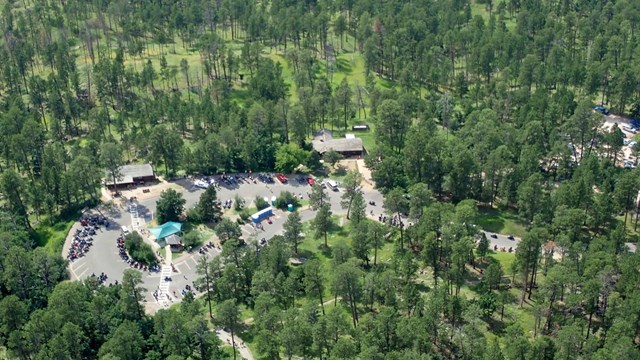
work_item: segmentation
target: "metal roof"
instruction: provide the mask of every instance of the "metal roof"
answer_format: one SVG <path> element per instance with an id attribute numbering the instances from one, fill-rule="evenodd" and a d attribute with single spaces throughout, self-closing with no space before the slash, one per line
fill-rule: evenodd
<path id="1" fill-rule="evenodd" d="M 164 239 L 167 244 L 170 245 L 180 245 L 182 239 L 177 235 L 176 234 L 172 234 Z"/>
<path id="2" fill-rule="evenodd" d="M 154 174 L 153 169 L 151 165 L 147 163 L 148 164 L 129 165 L 125 165 L 119 168 L 121 176 L 116 180 L 116 184 L 129 184 L 134 182 L 138 178 L 152 177 Z M 105 169 L 105 177 L 107 185 L 113 185 L 113 181 L 109 173 Z"/>
<path id="3" fill-rule="evenodd" d="M 159 226 L 150 228 L 149 232 L 158 240 L 166 238 L 171 235 L 176 234 L 180 232 L 182 228 L 182 223 L 174 222 L 168 222 Z"/>
<path id="4" fill-rule="evenodd" d="M 341 153 L 354 152 L 362 152 L 364 149 L 362 139 L 358 138 L 342 138 L 338 139 L 332 139 L 324 141 L 318 140 L 313 140 L 313 149 L 319 153 L 322 154 L 332 149 L 337 152 Z"/>

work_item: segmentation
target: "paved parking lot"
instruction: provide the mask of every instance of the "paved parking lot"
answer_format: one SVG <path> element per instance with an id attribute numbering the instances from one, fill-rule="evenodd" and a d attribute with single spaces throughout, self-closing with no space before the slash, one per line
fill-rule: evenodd
<path id="1" fill-rule="evenodd" d="M 132 227 L 132 218 L 128 201 L 121 206 L 114 206 L 111 210 L 101 209 L 102 214 L 110 221 L 110 227 L 99 229 L 94 237 L 93 246 L 85 256 L 70 263 L 69 269 L 72 279 L 85 279 L 93 274 L 98 275 L 102 273 L 107 275 L 107 284 L 122 280 L 122 272 L 130 266 L 119 257 L 116 240 L 121 233 L 122 226 Z M 185 254 L 172 261 L 175 270 L 172 274 L 168 292 L 171 300 L 165 298 L 156 300 L 152 294 L 160 286 L 161 274 L 157 272 L 143 272 L 144 287 L 148 290 L 146 294 L 147 308 L 152 312 L 181 298 L 180 292 L 187 285 L 191 285 L 197 276 L 196 271 L 197 260 L 201 256 L 197 250 L 190 254 Z M 222 201 L 233 199 L 237 193 L 250 205 L 257 196 L 270 198 L 277 196 L 283 191 L 289 191 L 306 199 L 312 188 L 307 184 L 298 182 L 294 177 L 290 177 L 290 182 L 283 184 L 278 182 L 267 184 L 261 182 L 253 183 L 241 183 L 230 186 L 221 186 L 218 190 L 218 199 Z M 133 196 L 137 197 L 137 215 L 147 224 L 153 220 L 156 209 L 156 203 L 160 196 L 160 190 L 144 194 L 138 189 L 131 191 L 125 191 L 122 196 L 126 198 Z M 241 226 L 245 238 L 254 237 L 258 240 L 262 238 L 268 239 L 283 232 L 282 226 L 289 212 L 275 210 L 272 224 L 263 223 L 263 229 L 259 230 L 248 224 Z M 183 179 L 171 183 L 158 185 L 162 188 L 173 187 L 184 195 L 187 209 L 196 204 L 204 190 L 195 186 L 193 179 Z M 373 212 L 376 218 L 382 211 L 383 197 L 379 192 L 368 186 L 363 189 L 366 202 L 373 201 L 376 205 L 367 205 L 367 213 Z M 340 204 L 342 191 L 327 190 L 333 214 L 347 214 Z M 308 221 L 314 217 L 314 212 L 309 209 L 300 209 L 300 214 L 303 221 Z M 218 249 L 208 249 L 207 256 L 211 257 L 220 254 Z M 68 251 L 70 240 L 68 238 L 62 251 L 65 258 Z M 70 233 L 75 233 L 76 224 Z M 172 295 L 175 290 L 177 299 Z M 164 256 L 164 251 L 159 252 Z"/>
<path id="2" fill-rule="evenodd" d="M 489 240 L 490 244 L 490 249 L 496 251 L 501 251 L 504 249 L 506 252 L 511 247 L 514 252 L 521 240 L 521 239 L 517 237 L 513 237 L 513 240 L 509 239 L 508 235 L 498 234 L 486 231 L 481 231 L 486 235 Z"/>
<path id="3" fill-rule="evenodd" d="M 107 284 L 122 280 L 123 271 L 131 267 L 119 257 L 116 240 L 121 233 L 122 225 L 131 228 L 132 224 L 129 202 L 123 205 L 100 210 L 110 223 L 109 227 L 99 229 L 94 237 L 93 246 L 85 256 L 71 263 L 69 269 L 72 279 L 82 279 L 103 273 L 107 275 Z M 152 293 L 161 286 L 161 273 L 143 271 L 144 287 L 148 290 L 145 296 L 147 311 L 154 312 L 163 307 L 168 306 L 182 298 L 181 291 L 187 285 L 192 285 L 197 276 L 196 265 L 201 254 L 197 251 L 192 251 L 172 260 L 175 271 L 171 272 L 171 281 L 164 284 L 167 289 L 168 298 L 164 296 L 160 299 L 155 299 Z M 242 183 L 227 187 L 223 186 L 218 189 L 218 197 L 222 202 L 234 198 L 237 193 L 250 205 L 257 196 L 270 198 L 277 196 L 283 191 L 289 191 L 306 199 L 311 190 L 309 184 L 302 184 L 293 179 L 285 184 L 277 182 L 270 184 L 260 183 Z M 249 223 L 241 226 L 245 239 L 270 239 L 274 236 L 282 234 L 288 212 L 274 209 L 271 225 L 264 221 L 260 230 Z M 124 197 L 137 196 L 137 213 L 145 224 L 153 220 L 160 193 L 159 189 L 143 195 L 140 189 L 123 193 Z M 158 188 L 173 187 L 183 194 L 186 201 L 186 208 L 194 206 L 204 190 L 195 186 L 193 179 L 183 179 L 174 182 L 157 185 Z M 367 214 L 374 218 L 383 213 L 383 197 L 377 190 L 365 185 L 363 191 L 367 208 Z M 497 247 L 498 251 L 511 247 L 515 250 L 520 239 L 509 240 L 507 236 L 485 232 L 491 244 L 491 249 Z M 326 189 L 333 214 L 344 215 L 347 211 L 340 206 L 342 191 L 333 191 Z M 299 209 L 302 221 L 309 221 L 315 216 L 315 212 L 308 208 Z M 207 249 L 206 256 L 211 257 L 218 256 L 220 252 L 219 248 Z M 66 257 L 70 240 L 68 239 L 63 250 Z M 70 235 L 81 224 L 77 223 L 72 229 Z M 165 251 L 158 249 L 163 257 Z M 376 205 L 369 205 L 369 201 L 373 201 Z"/>

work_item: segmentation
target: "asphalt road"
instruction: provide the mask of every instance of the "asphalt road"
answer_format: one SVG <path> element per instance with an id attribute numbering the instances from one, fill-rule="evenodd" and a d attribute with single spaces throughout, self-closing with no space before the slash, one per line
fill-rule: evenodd
<path id="1" fill-rule="evenodd" d="M 85 256 L 70 263 L 69 270 L 72 279 L 85 279 L 93 274 L 98 275 L 102 273 L 107 275 L 107 284 L 122 280 L 123 271 L 131 267 L 119 257 L 116 239 L 120 236 L 122 225 L 132 229 L 132 219 L 128 207 L 116 208 L 101 211 L 110 222 L 109 228 L 101 228 L 94 237 L 93 246 Z M 241 183 L 232 187 L 221 186 L 218 190 L 218 199 L 222 201 L 233 199 L 237 193 L 249 204 L 258 196 L 271 198 L 285 191 L 307 198 L 311 190 L 308 184 L 301 184 L 292 177 L 288 183 L 282 184 L 276 180 L 274 184 L 256 183 Z M 174 258 L 172 262 L 177 271 L 172 273 L 170 289 L 170 304 L 182 299 L 181 291 L 188 285 L 192 285 L 197 276 L 196 265 L 200 255 L 197 250 L 190 254 L 184 254 L 178 258 Z M 262 230 L 256 229 L 249 224 L 242 226 L 244 238 L 269 239 L 276 235 L 281 234 L 288 212 L 275 210 L 271 225 L 264 221 Z M 153 292 L 159 287 L 161 273 L 151 272 L 143 272 L 143 286 L 147 289 L 146 296 L 147 308 L 152 312 L 162 307 L 153 296 Z M 186 209 L 196 204 L 204 190 L 195 186 L 191 180 L 184 179 L 173 182 L 181 187 L 181 191 L 186 201 Z M 142 198 L 137 202 L 139 217 L 149 223 L 154 217 L 158 195 Z M 376 217 L 382 212 L 383 197 L 377 190 L 363 189 L 368 214 L 372 210 Z M 327 190 L 333 214 L 347 214 L 340 204 L 342 191 Z M 315 212 L 304 208 L 300 213 L 303 222 L 315 217 Z M 63 257 L 67 256 L 71 238 L 69 236 L 63 248 Z M 207 256 L 211 257 L 219 254 L 219 249 L 207 249 Z M 69 234 L 75 233 L 75 228 L 81 225 L 76 223 Z M 375 202 L 376 206 L 368 205 L 369 200 Z M 164 256 L 164 250 L 159 253 Z"/>

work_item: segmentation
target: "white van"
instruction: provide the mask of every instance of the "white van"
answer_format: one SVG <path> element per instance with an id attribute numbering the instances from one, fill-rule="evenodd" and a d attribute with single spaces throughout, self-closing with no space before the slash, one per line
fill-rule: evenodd
<path id="1" fill-rule="evenodd" d="M 126 235 L 130 232 L 129 231 L 128 227 L 123 225 L 124 226 L 121 226 L 122 233 L 125 235 Z"/>
<path id="2" fill-rule="evenodd" d="M 335 181 L 331 180 L 326 180 L 325 183 L 327 186 L 329 188 L 334 191 L 338 191 L 338 189 L 339 183 Z"/>

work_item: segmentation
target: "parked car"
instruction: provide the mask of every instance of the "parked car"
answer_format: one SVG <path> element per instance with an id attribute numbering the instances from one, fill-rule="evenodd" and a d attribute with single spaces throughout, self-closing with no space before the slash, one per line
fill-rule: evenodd
<path id="1" fill-rule="evenodd" d="M 510 240 L 514 240 L 514 236 L 510 234 L 511 235 L 509 235 L 506 237 Z"/>
<path id="2" fill-rule="evenodd" d="M 594 110 L 600 112 L 605 115 L 609 115 L 609 111 L 604 106 L 600 105 L 594 107 Z"/>
<path id="3" fill-rule="evenodd" d="M 278 173 L 277 175 L 276 173 L 276 177 L 282 184 L 283 182 L 283 184 L 288 182 L 288 180 L 284 174 Z"/>
<path id="4" fill-rule="evenodd" d="M 309 177 L 306 179 L 307 183 L 311 186 L 314 186 L 315 184 L 315 179 L 311 178 L 313 177 Z"/>
<path id="5" fill-rule="evenodd" d="M 497 239 L 497 234 L 493 233 L 489 235 L 491 236 L 489 237 L 496 239 Z"/>
<path id="6" fill-rule="evenodd" d="M 623 125 L 622 128 L 623 130 L 634 134 L 638 132 L 637 131 L 634 127 L 627 125 Z"/>

